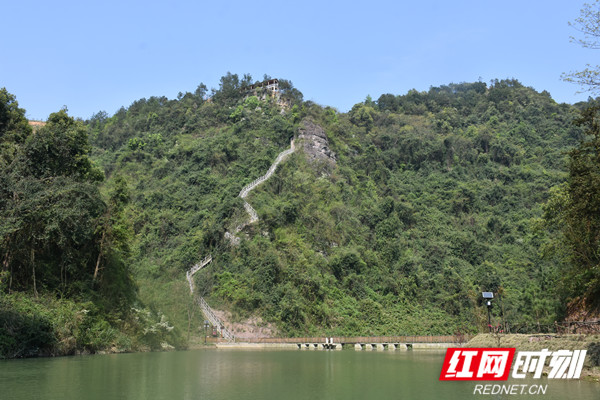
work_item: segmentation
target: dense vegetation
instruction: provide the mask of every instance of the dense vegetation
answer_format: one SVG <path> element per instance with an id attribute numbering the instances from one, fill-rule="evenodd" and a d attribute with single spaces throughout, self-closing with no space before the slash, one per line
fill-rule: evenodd
<path id="1" fill-rule="evenodd" d="M 598 212 L 600 205 L 600 128 L 599 120 L 600 103 L 591 100 L 576 123 L 584 128 L 585 137 L 578 146 L 569 152 L 568 169 L 569 173 L 568 178 L 564 185 L 553 188 L 553 194 L 545 208 L 545 218 L 550 228 L 557 230 L 560 234 L 553 243 L 552 255 L 560 261 L 562 278 L 559 282 L 557 289 L 568 302 L 568 314 L 575 319 L 583 318 L 587 315 L 594 317 L 598 315 L 600 303 L 600 216 Z"/>
<path id="2" fill-rule="evenodd" d="M 100 195 L 99 184 L 104 178 L 103 172 L 93 165 L 88 156 L 90 149 L 84 124 L 68 116 L 66 110 L 51 114 L 45 126 L 35 132 L 30 128 L 14 96 L 2 88 L 0 96 L 0 258 L 2 265 L 0 280 L 0 357 L 19 357 L 46 354 L 69 354 L 79 351 L 94 351 L 110 347 L 126 350 L 148 346 L 157 347 L 159 339 L 146 334 L 155 322 L 147 315 L 148 309 L 135 312 L 131 309 L 136 299 L 136 288 L 130 270 L 128 224 L 122 219 L 123 208 L 129 199 L 124 181 L 116 179 L 111 182 L 108 199 Z"/>
<path id="3" fill-rule="evenodd" d="M 283 110 L 276 101 L 243 96 L 238 76 L 227 74 L 209 97 L 203 84 L 193 93 L 181 94 L 175 101 L 164 98 L 141 99 L 110 117 L 101 112 L 89 121 L 95 158 L 110 176 L 122 176 L 134 194 L 126 212 L 134 230 L 133 263 L 143 299 L 161 304 L 181 327 L 187 325 L 186 290 L 182 272 L 209 253 L 215 260 L 198 278 L 198 285 L 214 307 L 232 310 L 239 317 L 257 314 L 276 325 L 284 335 L 320 334 L 446 333 L 476 330 L 488 323 L 479 299 L 482 289 L 500 293 L 494 310 L 497 322 L 506 321 L 511 330 L 551 324 L 564 313 L 564 298 L 557 295 L 558 262 L 551 250 L 560 233 L 549 228 L 541 216 L 551 188 L 566 181 L 567 150 L 575 146 L 583 136 L 582 129 L 572 123 L 579 113 L 575 106 L 555 103 L 547 92 L 538 93 L 514 80 L 453 84 L 398 96 L 387 94 L 374 101 L 369 97 L 346 114 L 308 102 L 288 83 L 289 106 Z M 237 195 L 243 186 L 265 173 L 277 154 L 286 147 L 304 118 L 323 126 L 338 160 L 334 168 L 309 164 L 300 152 L 293 155 L 272 178 L 249 196 L 261 219 L 243 233 L 240 247 L 230 246 L 223 236 L 247 217 Z"/>
<path id="4" fill-rule="evenodd" d="M 227 74 L 211 92 L 203 85 L 172 100 L 162 97 L 141 99 L 111 116 L 101 111 L 84 124 L 69 117 L 64 110 L 52 115 L 44 128 L 32 134 L 12 96 L 5 92 L 0 117 L 10 114 L 10 125 L 0 121 L 2 174 L 0 245 L 2 260 L 2 318 L 25 332 L 36 320 L 44 333 L 62 324 L 45 315 L 33 293 L 65 310 L 61 318 L 89 320 L 90 329 L 72 328 L 77 347 L 91 348 L 92 332 L 115 331 L 103 344 L 134 339 L 160 347 L 168 326 L 157 310 L 166 314 L 173 325 L 170 343 L 191 327 L 200 327 L 202 318 L 191 302 L 184 271 L 210 253 L 214 261 L 197 275 L 197 287 L 214 308 L 231 310 L 236 318 L 259 316 L 275 325 L 282 335 L 328 334 L 333 335 L 440 334 L 477 331 L 487 325 L 487 313 L 480 301 L 480 291 L 495 291 L 494 323 L 512 331 L 541 328 L 564 316 L 566 301 L 578 295 L 589 277 L 581 276 L 576 288 L 564 284 L 564 264 L 572 265 L 563 239 L 569 189 L 568 159 L 577 160 L 576 147 L 590 130 L 573 123 L 586 105 L 557 104 L 547 92 L 540 93 L 514 80 L 454 84 L 401 95 L 385 94 L 375 101 L 369 97 L 344 114 L 305 100 L 289 81 L 281 80 L 282 97 L 279 101 L 263 93 L 247 96 L 243 89 L 253 78 Z M 248 196 L 261 219 L 240 233 L 241 245 L 233 247 L 223 236 L 248 218 L 237 195 L 242 187 L 265 173 L 279 152 L 286 148 L 305 120 L 322 126 L 337 157 L 336 165 L 312 163 L 299 151 L 283 162 L 274 176 Z M 11 342 L 6 333 L 0 340 Z"/>

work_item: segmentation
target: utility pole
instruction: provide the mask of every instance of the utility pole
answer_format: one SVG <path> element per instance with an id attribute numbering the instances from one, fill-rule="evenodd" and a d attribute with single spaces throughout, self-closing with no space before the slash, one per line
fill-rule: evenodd
<path id="1" fill-rule="evenodd" d="M 204 322 L 205 334 L 205 339 L 204 343 L 206 346 L 207 342 L 207 330 L 209 326 L 209 321 L 205 320 Z"/>
<path id="2" fill-rule="evenodd" d="M 488 312 L 488 326 L 490 334 L 492 332 L 491 319 L 491 313 L 492 303 L 491 301 L 494 297 L 493 292 L 482 292 L 482 296 L 486 303 L 487 308 Z"/>

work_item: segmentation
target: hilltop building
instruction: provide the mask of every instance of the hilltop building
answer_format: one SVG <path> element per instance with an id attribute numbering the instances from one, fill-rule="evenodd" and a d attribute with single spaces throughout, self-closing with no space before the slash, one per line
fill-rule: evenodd
<path id="1" fill-rule="evenodd" d="M 280 98 L 279 81 L 278 79 L 270 79 L 262 82 L 256 83 L 242 88 L 241 91 L 245 93 L 247 97 L 250 96 L 257 96 L 259 99 L 264 100 L 269 96 L 278 99 Z"/>

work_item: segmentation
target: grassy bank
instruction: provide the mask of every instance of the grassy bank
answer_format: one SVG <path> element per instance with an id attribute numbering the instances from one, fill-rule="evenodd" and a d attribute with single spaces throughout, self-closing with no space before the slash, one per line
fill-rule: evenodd
<path id="1" fill-rule="evenodd" d="M 566 350 L 588 350 L 582 374 L 583 378 L 600 382 L 600 366 L 594 360 L 598 361 L 598 346 L 593 344 L 600 343 L 600 335 L 568 334 L 504 334 L 500 335 L 490 334 L 479 334 L 468 342 L 464 347 L 477 347 L 481 348 L 488 347 L 502 347 L 515 348 L 519 351 L 538 351 L 544 349 L 555 351 L 563 349 Z"/>
<path id="2" fill-rule="evenodd" d="M 23 293 L 15 293 L 7 295 L 0 294 L 0 358 L 14 358 L 73 355 L 78 354 L 109 353 L 162 350 L 186 347 L 179 334 L 170 324 L 162 314 L 140 306 L 123 311 L 110 313 L 100 309 L 92 302 L 58 298 L 48 295 L 33 296 Z"/>

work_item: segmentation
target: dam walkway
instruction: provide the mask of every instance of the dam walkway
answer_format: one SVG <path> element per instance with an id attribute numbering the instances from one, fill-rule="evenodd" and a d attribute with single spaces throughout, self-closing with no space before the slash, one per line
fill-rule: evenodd
<path id="1" fill-rule="evenodd" d="M 353 337 L 308 337 L 286 338 L 265 338 L 245 339 L 237 338 L 235 343 L 225 343 L 217 342 L 217 347 L 224 348 L 295 348 L 303 350 L 329 349 L 336 350 L 340 350 L 343 348 L 353 348 L 356 350 L 401 350 L 424 349 L 442 349 L 452 347 L 460 347 L 471 339 L 472 335 L 427 335 L 421 336 L 409 335 L 403 336 L 375 336 Z"/>

